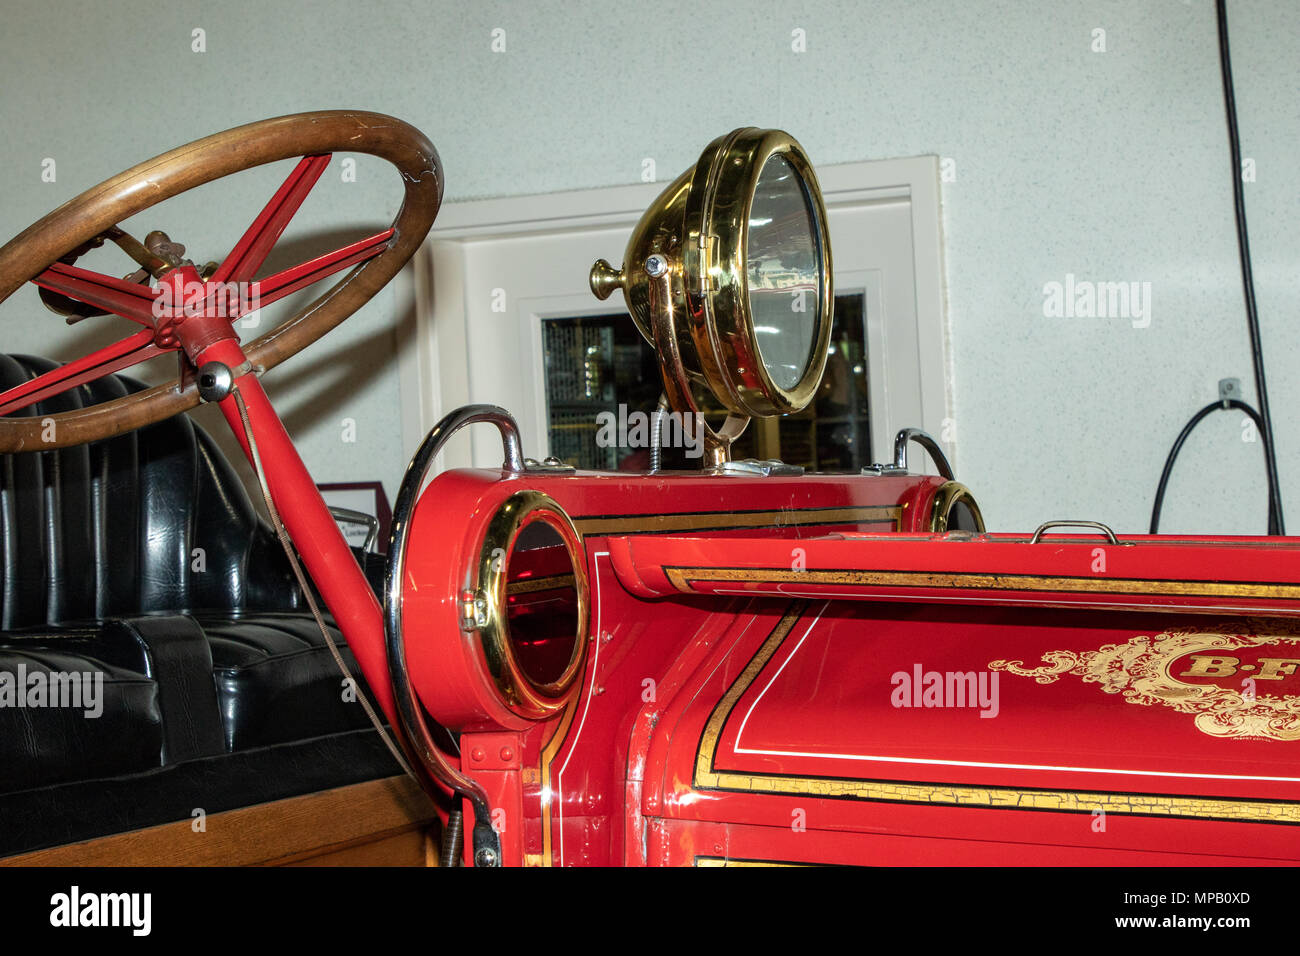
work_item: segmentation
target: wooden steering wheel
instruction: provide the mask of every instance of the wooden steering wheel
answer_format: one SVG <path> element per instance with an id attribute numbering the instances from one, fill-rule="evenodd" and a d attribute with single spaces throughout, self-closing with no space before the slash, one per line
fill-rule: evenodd
<path id="1" fill-rule="evenodd" d="M 227 294 L 227 290 L 254 288 L 253 307 L 260 308 L 351 266 L 355 267 L 304 309 L 243 347 L 254 370 L 265 372 L 309 345 L 356 311 L 392 278 L 416 251 L 434 221 L 443 195 L 443 174 L 437 151 L 421 131 L 383 114 L 354 111 L 319 111 L 269 119 L 228 130 L 164 153 L 92 188 L 59 207 L 0 248 L 0 303 L 29 280 L 42 288 L 42 298 L 76 317 L 111 313 L 144 326 L 135 334 L 0 393 L 0 453 L 47 450 L 107 438 L 166 418 L 199 404 L 192 366 L 183 361 L 176 380 L 89 407 L 38 417 L 11 414 L 49 397 L 181 347 L 174 329 L 189 314 L 231 321 L 250 310 L 248 297 Z M 261 279 L 255 278 L 273 247 L 336 151 L 370 154 L 388 161 L 402 174 L 404 201 L 388 230 Z M 240 171 L 293 157 L 303 158 L 215 272 L 199 273 L 183 258 L 184 248 L 153 232 L 141 243 L 117 228 L 119 222 L 179 193 Z M 142 268 L 125 279 L 86 270 L 73 264 L 80 254 L 108 240 L 120 246 Z M 166 279 L 183 269 L 200 291 L 186 303 L 191 311 L 159 306 L 181 288 Z"/>

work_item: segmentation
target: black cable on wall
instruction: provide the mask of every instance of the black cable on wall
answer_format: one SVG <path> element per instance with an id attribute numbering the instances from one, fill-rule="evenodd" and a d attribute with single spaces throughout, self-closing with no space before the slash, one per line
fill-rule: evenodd
<path id="1" fill-rule="evenodd" d="M 1273 429 L 1265 377 L 1265 371 L 1248 238 L 1242 176 L 1242 161 L 1230 59 L 1226 0 L 1216 0 L 1220 64 L 1225 103 L 1232 168 L 1235 214 L 1239 253 L 1261 431 L 1263 439 L 1270 503 L 1270 516 L 1276 520 L 1276 530 L 1270 527 L 1270 534 L 1285 534 Z"/>
<path id="2" fill-rule="evenodd" d="M 1166 460 L 1155 496 L 1149 530 L 1150 535 L 1157 534 L 1163 502 L 1168 482 L 1177 457 L 1187 439 L 1196 426 L 1207 416 L 1217 410 L 1237 409 L 1243 411 L 1251 418 L 1260 434 L 1266 460 L 1271 450 L 1271 440 L 1264 434 L 1261 416 L 1249 404 L 1233 399 L 1225 399 L 1207 405 L 1195 414 L 1179 434 Z M 1275 535 L 1284 533 L 1281 529 L 1281 516 L 1270 493 L 1267 522 L 1268 534 Z"/>

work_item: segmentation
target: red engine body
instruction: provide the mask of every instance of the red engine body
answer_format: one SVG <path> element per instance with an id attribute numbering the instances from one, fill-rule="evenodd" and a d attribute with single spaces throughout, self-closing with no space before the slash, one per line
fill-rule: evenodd
<path id="1" fill-rule="evenodd" d="M 917 476 L 761 477 L 452 471 L 432 481 L 415 509 L 404 593 L 407 647 L 413 683 L 433 717 L 461 731 L 461 767 L 488 790 L 506 864 L 565 865 L 1032 863 L 1036 864 L 1253 863 L 1299 859 L 1300 633 L 1300 554 L 1289 539 L 1055 536 L 1031 543 L 1029 535 L 929 531 L 940 478 Z M 522 717 L 502 698 L 464 607 L 494 514 L 521 490 L 544 494 L 568 516 L 580 541 L 575 579 L 588 605 L 578 688 L 564 706 L 539 719 Z M 512 583 L 551 573 L 562 551 L 506 554 Z"/>

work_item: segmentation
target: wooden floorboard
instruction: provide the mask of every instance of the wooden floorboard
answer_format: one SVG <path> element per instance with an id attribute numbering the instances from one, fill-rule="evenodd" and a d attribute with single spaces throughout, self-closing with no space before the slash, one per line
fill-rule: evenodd
<path id="1" fill-rule="evenodd" d="M 187 820 L 8 857 L 0 860 L 2 866 L 184 866 L 313 865 L 313 859 L 324 865 L 424 865 L 426 832 L 438 822 L 433 804 L 409 777 L 396 776 L 207 816 L 204 832 L 194 832 L 193 821 Z"/>

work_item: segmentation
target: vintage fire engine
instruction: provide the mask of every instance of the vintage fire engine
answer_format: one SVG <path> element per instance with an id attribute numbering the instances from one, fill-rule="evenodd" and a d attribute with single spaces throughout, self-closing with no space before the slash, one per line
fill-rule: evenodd
<path id="1" fill-rule="evenodd" d="M 0 249 L 0 300 L 30 281 L 72 321 L 107 312 L 137 323 L 135 334 L 76 361 L 27 369 L 0 397 L 0 449 L 13 463 L 123 436 L 209 401 L 217 403 L 261 480 L 273 528 L 283 524 L 414 775 L 442 809 L 447 857 L 469 865 L 1068 864 L 1226 863 L 1300 860 L 1300 560 L 1289 538 L 1118 535 L 1092 522 L 1049 521 L 1032 534 L 987 532 L 972 492 L 956 481 L 939 444 L 915 428 L 899 431 L 892 461 L 852 475 L 813 474 L 777 461 L 733 460 L 729 449 L 750 420 L 796 413 L 809 403 L 824 374 L 833 303 L 826 217 L 812 164 L 785 132 L 743 128 L 717 138 L 647 211 L 616 268 L 602 260 L 590 272 L 596 296 L 622 292 L 631 319 L 661 360 L 664 398 L 655 417 L 699 415 L 702 394 L 726 408 L 725 420 L 705 426 L 705 453 L 698 469 L 595 473 L 523 458 L 514 419 L 503 409 L 480 405 L 455 410 L 430 431 L 400 484 L 381 589 L 373 587 L 341 536 L 258 379 L 336 326 L 394 277 L 423 241 L 441 202 L 444 179 L 435 147 L 417 130 L 391 117 L 341 110 L 281 117 L 209 137 L 138 166 L 68 202 Z M 269 252 L 336 151 L 378 155 L 400 172 L 406 199 L 389 229 L 289 269 L 261 276 Z M 246 168 L 299 157 L 294 171 L 230 254 L 215 267 L 196 267 L 166 235 L 136 241 L 117 224 L 164 199 Z M 247 343 L 237 333 L 241 301 L 217 290 L 257 280 L 261 306 L 339 273 L 338 283 L 285 323 Z M 476 422 L 500 432 L 502 467 L 430 473 L 449 436 Z M 23 647 L 22 587 L 51 590 L 51 581 L 20 574 L 23 557 L 7 533 L 2 650 Z M 182 358 L 177 381 L 121 394 L 93 389 L 94 381 L 169 350 Z M 121 246 L 140 270 L 124 279 L 77 266 L 80 254 L 106 242 Z M 47 603 L 38 647 L 74 614 Z M 916 470 L 913 442 L 927 450 L 939 474 Z M 84 635 L 63 645 L 94 657 Z M 6 521 L 21 520 L 11 484 Z"/>

